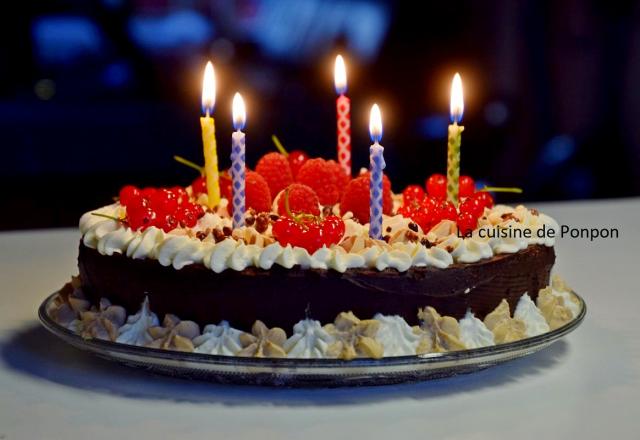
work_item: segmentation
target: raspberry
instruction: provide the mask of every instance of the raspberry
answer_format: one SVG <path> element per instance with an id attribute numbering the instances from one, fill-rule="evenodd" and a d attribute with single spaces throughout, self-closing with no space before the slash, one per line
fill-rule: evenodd
<path id="1" fill-rule="evenodd" d="M 297 183 L 294 183 L 279 193 L 276 198 L 277 204 L 277 213 L 281 215 L 286 215 L 288 214 L 285 207 L 285 200 L 288 190 L 288 201 L 290 213 L 305 213 L 317 216 L 320 214 L 319 203 L 320 203 L 317 194 L 309 186 Z"/>
<path id="2" fill-rule="evenodd" d="M 368 223 L 370 218 L 370 207 L 369 203 L 370 193 L 370 175 L 368 172 L 350 181 L 345 190 L 341 200 L 340 208 L 343 215 L 350 210 L 356 219 L 361 223 Z M 393 204 L 391 190 L 391 184 L 386 175 L 383 175 L 383 213 L 389 215 L 392 213 Z"/>
<path id="3" fill-rule="evenodd" d="M 290 165 L 288 159 L 282 154 L 276 152 L 272 152 L 263 156 L 258 162 L 256 166 L 256 172 L 260 174 L 266 181 L 269 187 L 271 194 L 277 194 L 292 183 L 293 183 L 293 177 Z"/>
<path id="4" fill-rule="evenodd" d="M 288 158 L 294 179 L 295 179 L 300 169 L 308 159 L 308 155 L 304 151 L 298 150 L 294 150 L 289 153 Z"/>
<path id="5" fill-rule="evenodd" d="M 349 180 L 349 176 L 346 175 L 338 163 L 332 160 L 326 160 L 319 158 L 307 160 L 297 173 L 297 181 L 312 188 L 317 194 L 322 205 L 332 205 L 337 203 L 341 198 L 343 191 Z"/>
<path id="6" fill-rule="evenodd" d="M 247 171 L 246 176 L 246 189 L 245 187 L 246 205 L 247 209 L 252 208 L 258 212 L 269 212 L 271 207 L 271 194 L 266 180 L 259 174 L 253 171 Z"/>

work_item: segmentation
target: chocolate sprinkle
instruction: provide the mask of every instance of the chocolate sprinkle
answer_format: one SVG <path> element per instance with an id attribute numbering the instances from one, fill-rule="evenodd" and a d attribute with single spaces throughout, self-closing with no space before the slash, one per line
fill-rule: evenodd
<path id="1" fill-rule="evenodd" d="M 269 218 L 267 213 L 259 213 L 256 219 L 256 227 L 255 225 L 256 230 L 260 233 L 264 233 L 268 229 L 269 223 Z"/>

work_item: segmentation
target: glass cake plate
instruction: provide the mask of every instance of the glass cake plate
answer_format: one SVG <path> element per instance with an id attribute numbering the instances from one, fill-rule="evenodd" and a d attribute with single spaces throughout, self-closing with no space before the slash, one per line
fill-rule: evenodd
<path id="1" fill-rule="evenodd" d="M 94 339 L 87 340 L 53 321 L 47 312 L 49 304 L 57 293 L 53 293 L 41 305 L 38 312 L 40 320 L 46 329 L 73 346 L 108 360 L 166 375 L 226 383 L 277 386 L 306 386 L 329 387 L 394 384 L 403 382 L 429 380 L 474 372 L 537 352 L 563 337 L 578 327 L 586 316 L 586 305 L 583 299 L 577 294 L 581 307 L 579 315 L 562 327 L 544 334 L 510 343 L 487 347 L 453 352 L 393 357 L 378 359 L 355 359 L 350 361 L 335 359 L 252 358 L 189 353 L 142 347 Z"/>

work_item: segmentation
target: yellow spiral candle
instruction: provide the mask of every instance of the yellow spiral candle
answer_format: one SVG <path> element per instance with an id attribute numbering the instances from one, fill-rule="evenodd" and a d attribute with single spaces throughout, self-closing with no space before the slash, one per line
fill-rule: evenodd
<path id="1" fill-rule="evenodd" d="M 203 147 L 205 163 L 205 172 L 208 197 L 208 207 L 212 209 L 219 205 L 220 200 L 219 172 L 218 165 L 217 146 L 215 134 L 215 122 L 213 117 L 211 117 L 215 104 L 216 86 L 213 66 L 211 62 L 208 62 L 205 69 L 203 84 L 202 99 L 202 108 L 204 115 L 200 119 L 202 133 Z"/>

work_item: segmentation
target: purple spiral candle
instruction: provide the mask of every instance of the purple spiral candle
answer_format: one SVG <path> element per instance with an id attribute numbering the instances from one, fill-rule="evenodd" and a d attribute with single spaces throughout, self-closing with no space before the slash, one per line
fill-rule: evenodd
<path id="1" fill-rule="evenodd" d="M 386 165 L 384 159 L 384 148 L 379 144 L 382 134 L 382 124 L 380 111 L 378 105 L 374 104 L 371 110 L 369 131 L 373 144 L 370 148 L 370 219 L 369 236 L 374 239 L 382 239 L 383 192 L 383 171 Z"/>
<path id="2" fill-rule="evenodd" d="M 241 131 L 244 127 L 246 120 L 246 114 L 244 102 L 240 94 L 236 93 L 233 100 L 233 125 L 236 130 L 232 135 L 231 164 L 232 190 L 232 209 L 233 229 L 244 226 L 245 222 L 245 161 L 245 134 Z"/>

